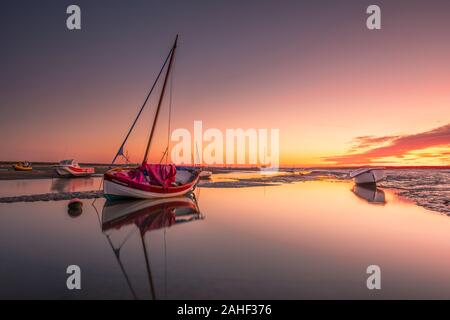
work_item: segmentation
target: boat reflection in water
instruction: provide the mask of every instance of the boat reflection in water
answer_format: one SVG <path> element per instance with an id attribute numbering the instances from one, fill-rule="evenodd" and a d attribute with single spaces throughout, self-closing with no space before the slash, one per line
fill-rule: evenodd
<path id="1" fill-rule="evenodd" d="M 94 179 L 92 178 L 82 178 L 74 179 L 58 178 L 54 178 L 56 179 L 52 179 L 51 190 L 51 191 L 56 192 L 74 192 L 93 189 L 94 183 Z"/>
<path id="2" fill-rule="evenodd" d="M 110 231 L 118 230 L 125 226 L 134 224 L 139 231 L 145 260 L 146 268 L 152 299 L 156 299 L 156 294 L 153 282 L 150 263 L 145 238 L 145 233 L 160 229 L 171 227 L 172 225 L 199 220 L 205 218 L 200 212 L 196 196 L 192 193 L 185 196 L 161 199 L 141 200 L 106 201 L 102 211 L 102 231 L 106 237 L 112 249 L 134 299 L 138 298 L 125 269 L 120 257 L 120 250 L 129 237 L 118 247 L 113 246 L 110 236 Z"/>
<path id="3" fill-rule="evenodd" d="M 380 204 L 384 205 L 386 203 L 384 191 L 378 188 L 377 188 L 375 184 L 361 185 L 355 184 L 352 189 L 353 193 L 360 198 L 361 198 L 372 204 Z"/>

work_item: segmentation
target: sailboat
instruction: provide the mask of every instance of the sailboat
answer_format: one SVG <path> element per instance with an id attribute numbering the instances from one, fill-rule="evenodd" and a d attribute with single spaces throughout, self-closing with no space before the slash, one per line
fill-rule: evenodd
<path id="1" fill-rule="evenodd" d="M 126 136 L 115 157 L 113 163 L 119 155 L 123 155 L 124 146 L 128 138 L 144 108 L 167 62 L 168 64 L 157 107 L 155 115 L 142 164 L 137 167 L 119 167 L 111 169 L 104 174 L 104 182 L 103 186 L 104 194 L 107 199 L 111 199 L 127 197 L 146 199 L 175 197 L 180 196 L 193 191 L 199 181 L 200 170 L 177 170 L 174 164 L 147 164 L 148 155 L 164 96 L 168 80 L 171 70 L 177 46 L 178 34 L 174 43 L 146 99 Z M 167 160 L 168 149 L 168 145 L 165 154 Z"/>

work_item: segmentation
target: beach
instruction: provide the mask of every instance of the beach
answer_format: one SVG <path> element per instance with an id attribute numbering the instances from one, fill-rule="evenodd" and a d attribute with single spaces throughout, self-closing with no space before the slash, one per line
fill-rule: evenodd
<path id="1" fill-rule="evenodd" d="M 8 180 L 31 179 L 44 179 L 59 178 L 53 166 L 58 164 L 57 162 L 53 163 L 32 163 L 33 170 L 28 172 L 29 171 L 18 171 L 14 170 L 13 165 L 18 162 L 8 162 L 0 162 L 0 180 Z M 109 169 L 112 167 L 105 164 L 92 164 L 88 163 L 84 164 L 82 162 L 81 166 L 87 166 L 94 167 L 96 174 L 94 175 L 100 176 Z"/>

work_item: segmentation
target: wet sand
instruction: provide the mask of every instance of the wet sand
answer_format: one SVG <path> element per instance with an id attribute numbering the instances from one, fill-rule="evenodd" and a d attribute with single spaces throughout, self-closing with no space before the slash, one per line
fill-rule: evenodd
<path id="1" fill-rule="evenodd" d="M 198 187 L 207 188 L 234 189 L 238 188 L 278 186 L 295 182 L 301 182 L 322 180 L 339 182 L 340 181 L 350 181 L 347 172 L 340 170 L 336 170 L 288 171 L 281 171 L 274 174 L 262 174 L 257 170 L 248 168 L 239 170 L 222 168 L 207 168 L 213 172 L 212 179 L 200 180 Z M 424 180 L 425 188 L 414 185 L 404 185 L 403 180 L 409 181 L 412 177 L 423 175 L 423 172 L 418 174 L 411 171 L 390 171 L 386 180 L 379 184 L 378 187 L 392 190 L 398 195 L 410 200 L 417 205 L 443 214 L 450 215 L 450 209 L 448 195 L 449 190 L 445 171 L 439 172 L 430 172 L 430 177 L 424 176 L 418 180 Z M 57 196 L 54 191 L 49 193 L 37 192 L 30 194 L 17 194 L 8 192 L 0 198 L 0 203 L 69 200 L 75 198 L 87 199 L 104 197 L 101 191 L 101 183 L 95 186 L 87 187 L 80 191 L 76 187 L 66 191 L 56 187 Z M 30 172 L 17 172 L 3 163 L 0 166 L 0 180 L 14 182 L 42 179 L 42 182 L 50 178 L 53 184 L 54 178 L 58 178 L 51 165 L 47 164 L 38 164 L 33 166 L 34 170 Z M 70 180 L 74 184 L 82 183 L 82 179 L 101 179 L 104 172 L 110 168 L 108 165 L 91 165 L 96 168 L 95 178 L 80 178 L 70 179 L 64 178 L 56 179 L 63 186 Z M 433 179 L 439 182 L 441 186 L 437 185 Z"/>
<path id="2" fill-rule="evenodd" d="M 33 171 L 16 171 L 12 166 L 18 162 L 0 162 L 0 180 L 9 180 L 32 179 L 40 179 L 57 178 L 59 177 L 53 167 L 56 163 L 32 163 Z M 95 170 L 95 174 L 92 176 L 99 176 L 103 175 L 106 171 L 114 167 L 121 166 L 117 165 L 112 166 L 107 164 L 100 164 L 80 163 L 80 167 L 93 167 Z M 234 169 L 216 168 L 204 168 L 215 173 L 225 173 L 233 171 L 239 171 L 250 170 L 248 169 L 242 169 L 238 168 Z"/>
<path id="3" fill-rule="evenodd" d="M 31 179 L 40 179 L 55 178 L 59 177 L 55 170 L 55 169 L 52 167 L 58 163 L 52 163 L 32 164 L 33 171 L 16 171 L 12 166 L 17 162 L 2 162 L 0 165 L 0 180 L 8 180 Z M 95 167 L 95 175 L 101 175 L 111 167 L 107 165 L 100 165 L 80 164 L 81 167 Z"/>

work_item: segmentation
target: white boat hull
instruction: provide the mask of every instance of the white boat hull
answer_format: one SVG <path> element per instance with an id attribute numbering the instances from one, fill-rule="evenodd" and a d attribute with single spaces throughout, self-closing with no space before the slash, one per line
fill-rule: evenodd
<path id="1" fill-rule="evenodd" d="M 124 197 L 128 198 L 149 199 L 170 198 L 184 195 L 191 192 L 195 189 L 195 183 L 191 188 L 183 190 L 179 192 L 169 193 L 157 193 L 131 188 L 127 186 L 116 183 L 106 180 L 104 180 L 104 194 L 110 197 Z"/>
<path id="2" fill-rule="evenodd" d="M 93 174 L 89 172 L 78 172 L 74 171 L 67 167 L 57 167 L 56 170 L 57 174 L 63 177 L 69 177 L 73 176 L 78 177 L 83 177 L 90 176 Z"/>
<path id="3" fill-rule="evenodd" d="M 354 180 L 356 184 L 373 184 L 378 182 L 384 179 L 385 175 L 384 170 L 368 170 L 354 177 Z"/>

